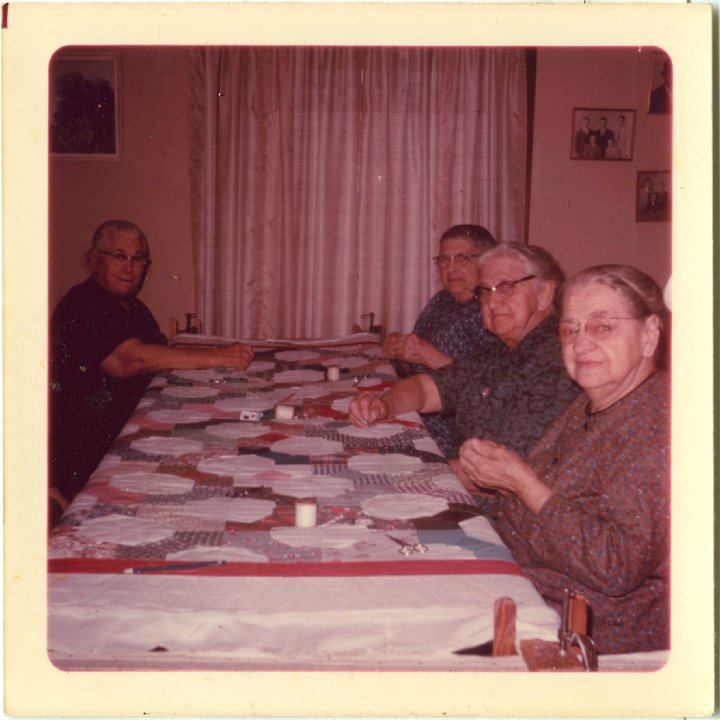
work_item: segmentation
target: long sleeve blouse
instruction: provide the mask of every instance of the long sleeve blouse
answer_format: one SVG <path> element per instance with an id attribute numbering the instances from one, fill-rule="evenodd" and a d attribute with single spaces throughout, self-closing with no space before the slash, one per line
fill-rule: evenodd
<path id="1" fill-rule="evenodd" d="M 512 348 L 499 341 L 485 350 L 471 354 L 445 367 L 428 373 L 438 388 L 442 404 L 442 413 L 454 413 L 453 443 L 447 457 L 456 457 L 460 446 L 465 440 L 474 437 L 488 439 L 508 447 L 523 457 L 527 455 L 561 411 L 580 393 L 580 389 L 567 373 L 563 364 L 555 317 L 548 317 Z"/>
<path id="2" fill-rule="evenodd" d="M 592 608 L 591 633 L 600 653 L 617 653 L 663 649 L 669 645 L 669 396 L 667 375 L 660 371 L 606 410 L 590 415 L 587 396 L 582 395 L 566 409 L 532 452 L 527 462 L 554 492 L 536 516 L 515 497 L 498 498 L 492 517 L 494 526 L 546 600 L 560 610 L 565 587 L 586 596 Z"/>

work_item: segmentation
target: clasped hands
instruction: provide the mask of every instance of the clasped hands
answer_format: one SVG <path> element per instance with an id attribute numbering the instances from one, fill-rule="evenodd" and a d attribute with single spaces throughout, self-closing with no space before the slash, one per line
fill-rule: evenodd
<path id="1" fill-rule="evenodd" d="M 519 456 L 509 449 L 492 441 L 476 438 L 471 438 L 463 443 L 460 449 L 458 467 L 463 480 L 468 480 L 479 488 L 495 490 L 504 495 L 515 494 L 533 513 L 538 513 L 553 492 Z"/>
<path id="2" fill-rule="evenodd" d="M 432 367 L 437 364 L 433 361 L 433 355 L 438 353 L 437 348 L 426 340 L 413 333 L 406 334 L 402 334 L 398 332 L 392 332 L 387 335 L 383 344 L 383 352 L 386 357 L 413 364 L 417 364 Z M 439 362 L 440 357 L 436 358 Z"/>

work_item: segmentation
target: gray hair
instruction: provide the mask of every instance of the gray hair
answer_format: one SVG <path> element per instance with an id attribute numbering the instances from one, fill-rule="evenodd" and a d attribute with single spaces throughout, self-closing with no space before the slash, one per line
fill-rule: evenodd
<path id="1" fill-rule="evenodd" d="M 542 282 L 554 282 L 553 305 L 553 310 L 558 309 L 557 301 L 560 288 L 565 278 L 564 274 L 560 266 L 551 254 L 542 247 L 514 242 L 502 242 L 492 249 L 487 251 L 479 260 L 480 271 L 491 259 L 502 257 L 511 257 L 519 259 L 523 264 L 528 275 L 534 275 L 537 290 Z"/>
<path id="2" fill-rule="evenodd" d="M 561 304 L 570 291 L 594 283 L 606 286 L 616 292 L 629 315 L 634 318 L 644 319 L 653 315 L 659 317 L 660 339 L 655 356 L 656 362 L 660 368 L 666 365 L 668 349 L 668 337 L 670 315 L 663 298 L 663 292 L 655 280 L 645 273 L 631 266 L 616 264 L 603 264 L 584 269 L 566 281 L 561 289 L 560 296 Z"/>
<path id="3" fill-rule="evenodd" d="M 141 229 L 135 224 L 129 221 L 123 220 L 109 220 L 102 223 L 94 232 L 90 248 L 85 254 L 85 262 L 88 266 L 92 255 L 97 252 L 106 249 L 111 237 L 117 232 L 133 234 L 139 239 L 143 254 L 147 257 L 148 263 L 146 267 L 150 266 L 150 253 L 149 244 L 145 235 Z"/>

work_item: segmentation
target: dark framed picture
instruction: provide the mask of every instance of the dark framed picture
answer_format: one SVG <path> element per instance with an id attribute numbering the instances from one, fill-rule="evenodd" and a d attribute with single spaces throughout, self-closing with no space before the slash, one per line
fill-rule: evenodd
<path id="1" fill-rule="evenodd" d="M 633 145 L 635 121 L 635 111 L 626 109 L 575 108 L 572 115 L 571 158 L 581 160 L 631 160 L 633 156 Z"/>
<path id="2" fill-rule="evenodd" d="M 81 54 L 57 54 L 50 63 L 50 116 L 49 120 L 50 152 L 55 156 L 86 159 L 116 159 L 120 157 L 120 141 L 118 87 L 118 59 L 112 55 L 85 57 Z"/>
<path id="3" fill-rule="evenodd" d="M 669 114 L 672 109 L 672 64 L 669 56 L 662 52 L 652 52 L 650 58 L 648 100 L 647 112 L 651 114 Z"/>
<path id="4" fill-rule="evenodd" d="M 637 173 L 636 208 L 636 221 L 669 221 L 671 216 L 671 171 L 641 171 Z"/>

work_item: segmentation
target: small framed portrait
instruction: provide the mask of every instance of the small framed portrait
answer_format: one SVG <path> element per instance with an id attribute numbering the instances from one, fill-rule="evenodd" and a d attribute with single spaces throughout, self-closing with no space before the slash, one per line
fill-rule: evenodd
<path id="1" fill-rule="evenodd" d="M 625 109 L 574 108 L 572 118 L 571 149 L 571 159 L 582 160 L 631 160 L 633 156 L 633 147 L 635 120 L 635 111 Z"/>
<path id="2" fill-rule="evenodd" d="M 641 171 L 637 173 L 636 208 L 636 220 L 641 222 L 652 221 L 668 221 L 671 217 L 671 171 Z"/>
<path id="3" fill-rule="evenodd" d="M 653 52 L 650 56 L 649 79 L 647 112 L 651 114 L 670 114 L 672 109 L 672 64 L 669 56 L 662 52 Z"/>
<path id="4" fill-rule="evenodd" d="M 50 62 L 50 79 L 49 131 L 50 151 L 53 156 L 74 159 L 118 159 L 120 155 L 120 141 L 118 89 L 118 61 L 114 55 L 83 55 L 81 50 L 79 54 L 59 53 Z"/>

